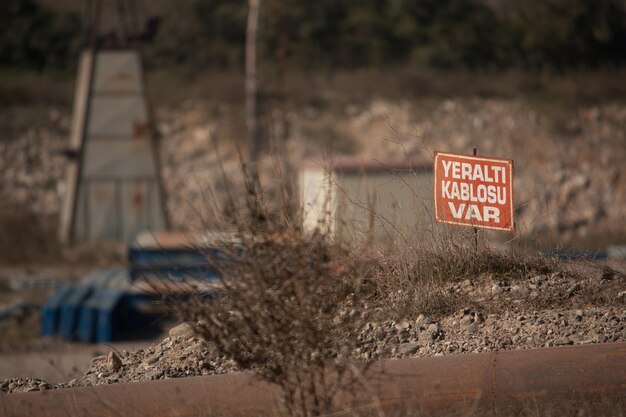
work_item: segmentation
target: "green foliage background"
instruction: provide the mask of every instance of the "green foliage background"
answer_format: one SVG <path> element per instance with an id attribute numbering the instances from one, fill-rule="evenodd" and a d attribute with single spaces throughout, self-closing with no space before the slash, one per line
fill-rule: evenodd
<path id="1" fill-rule="evenodd" d="M 359 68 L 401 64 L 426 66 L 438 69 L 468 69 L 472 70 L 514 68 L 558 70 L 622 66 L 626 61 L 626 0 L 382 0 L 263 0 L 260 39 L 263 60 L 299 68 Z M 246 0 L 155 0 L 139 3 L 143 15 L 161 15 L 163 23 L 155 40 L 144 48 L 148 66 L 182 66 L 195 70 L 210 68 L 238 68 L 242 66 L 247 8 Z M 61 0 L 3 0 L 0 16 L 0 67 L 23 69 L 73 69 L 81 38 L 81 1 L 65 2 Z"/>

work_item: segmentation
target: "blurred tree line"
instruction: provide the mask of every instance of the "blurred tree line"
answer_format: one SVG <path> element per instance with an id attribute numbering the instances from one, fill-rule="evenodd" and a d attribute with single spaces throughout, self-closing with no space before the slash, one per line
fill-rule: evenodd
<path id="1" fill-rule="evenodd" d="M 262 0 L 260 39 L 262 62 L 277 62 L 297 68 L 348 68 L 406 64 L 427 66 L 439 69 L 493 69 L 512 68 L 558 70 L 622 66 L 626 61 L 626 0 L 354 0 Z M 160 14 L 163 18 L 160 31 L 152 43 L 143 47 L 149 66 L 188 66 L 196 71 L 208 68 L 238 68 L 242 66 L 247 8 L 247 0 L 161 0 L 158 10 L 149 10 L 151 2 L 144 3 L 144 13 Z M 80 45 L 81 19 L 79 12 L 55 7 L 37 0 L 3 0 L 0 15 L 0 67 L 42 70 L 52 68 L 73 70 Z"/>
<path id="2" fill-rule="evenodd" d="M 29 69 L 62 68 L 70 65 L 74 66 L 78 47 L 78 35 L 81 23 L 79 15 L 72 13 L 59 13 L 52 9 L 41 5 L 35 0 L 2 0 L 0 7 L 0 67 L 16 69 Z"/>

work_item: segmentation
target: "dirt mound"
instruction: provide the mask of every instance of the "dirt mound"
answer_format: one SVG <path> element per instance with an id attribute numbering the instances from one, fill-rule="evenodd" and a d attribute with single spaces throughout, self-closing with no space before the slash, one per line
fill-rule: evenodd
<path id="1" fill-rule="evenodd" d="M 227 373 L 236 371 L 237 367 L 231 362 L 219 356 L 202 340 L 192 336 L 190 337 L 169 337 L 158 343 L 146 349 L 132 352 L 112 352 L 107 356 L 100 356 L 93 359 L 91 367 L 84 375 L 80 381 L 76 381 L 75 385 L 98 385 L 146 380 L 152 380 L 206 375 Z"/>
<path id="2" fill-rule="evenodd" d="M 352 355 L 358 360 L 378 360 L 413 356 L 418 357 L 559 346 L 626 341 L 626 277 L 621 272 L 580 274 L 575 276 L 557 273 L 510 280 L 485 274 L 475 278 L 443 283 L 441 289 L 466 305 L 449 314 L 422 314 L 415 312 L 400 320 L 383 320 L 367 323 L 358 337 L 358 346 Z M 19 392 L 206 375 L 227 373 L 240 370 L 231 360 L 219 355 L 212 346 L 196 336 L 192 327 L 184 323 L 170 330 L 169 337 L 143 350 L 114 352 L 93 358 L 91 366 L 81 378 L 60 384 L 51 384 L 35 379 L 10 379 L 0 383 L 1 392 Z"/>
<path id="3" fill-rule="evenodd" d="M 39 379 L 31 378 L 14 378 L 5 380 L 0 383 L 0 392 L 7 393 L 31 392 L 34 391 L 42 391 L 54 388 L 56 388 L 55 384 L 50 384 L 45 381 Z"/>

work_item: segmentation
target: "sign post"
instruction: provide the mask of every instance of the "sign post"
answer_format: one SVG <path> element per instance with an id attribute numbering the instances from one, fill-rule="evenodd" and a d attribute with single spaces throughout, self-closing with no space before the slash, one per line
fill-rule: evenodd
<path id="1" fill-rule="evenodd" d="M 475 240 L 477 245 L 477 228 L 514 232 L 515 228 L 513 208 L 513 161 L 509 159 L 475 156 L 476 151 L 474 147 L 474 155 L 465 155 L 439 152 L 435 152 L 434 181 L 435 221 L 442 223 L 473 227 L 475 231 Z"/>
<path id="2" fill-rule="evenodd" d="M 478 251 L 478 228 L 474 227 L 474 240 L 475 252 L 477 255 Z M 477 147 L 473 147 L 473 156 L 476 156 L 477 154 Z"/>

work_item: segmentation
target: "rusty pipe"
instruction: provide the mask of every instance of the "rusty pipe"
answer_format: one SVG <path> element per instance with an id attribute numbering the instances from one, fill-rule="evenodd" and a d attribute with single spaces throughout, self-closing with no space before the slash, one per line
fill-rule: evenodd
<path id="1" fill-rule="evenodd" d="M 351 395 L 343 398 L 341 406 L 359 414 L 468 416 L 547 415 L 577 414 L 571 410 L 582 406 L 587 407 L 585 416 L 623 415 L 626 410 L 626 342 L 563 347 L 384 361 L 375 364 L 363 374 L 362 385 Z M 53 417 L 108 416 L 275 416 L 280 413 L 278 388 L 258 380 L 249 373 L 230 374 L 122 384 L 4 395 L 0 396 L 0 417 L 29 416 Z M 552 414 L 544 414 L 548 407 L 558 409 Z"/>

